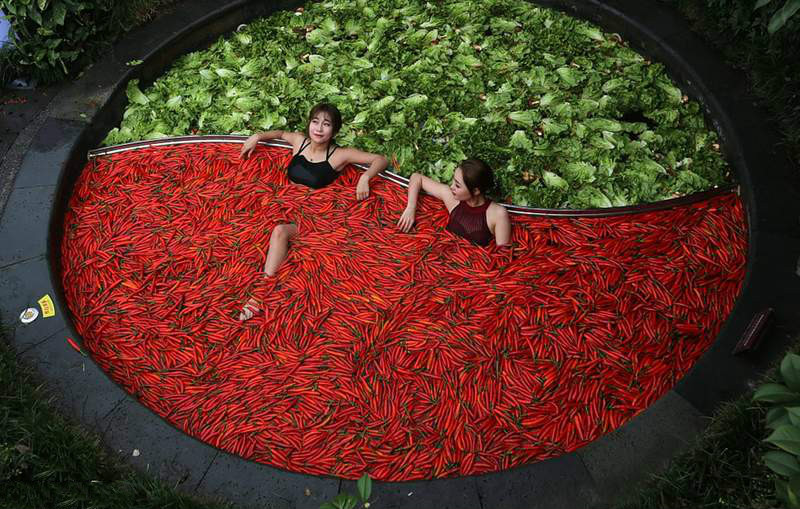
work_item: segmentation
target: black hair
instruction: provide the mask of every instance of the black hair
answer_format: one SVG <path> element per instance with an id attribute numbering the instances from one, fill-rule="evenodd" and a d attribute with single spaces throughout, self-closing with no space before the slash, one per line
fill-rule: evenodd
<path id="1" fill-rule="evenodd" d="M 475 158 L 471 158 L 463 161 L 459 166 L 462 171 L 463 180 L 465 185 L 472 195 L 476 189 L 484 196 L 491 191 L 494 186 L 494 178 L 493 171 L 487 163 L 480 159 Z"/>

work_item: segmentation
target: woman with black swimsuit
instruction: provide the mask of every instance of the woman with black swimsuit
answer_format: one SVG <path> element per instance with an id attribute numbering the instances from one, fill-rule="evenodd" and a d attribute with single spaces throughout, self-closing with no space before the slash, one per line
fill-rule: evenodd
<path id="1" fill-rule="evenodd" d="M 307 134 L 296 132 L 276 131 L 254 134 L 247 139 L 241 150 L 241 157 L 246 160 L 261 141 L 279 138 L 291 143 L 293 156 L 288 167 L 288 177 L 294 183 L 317 189 L 323 188 L 333 182 L 343 168 L 350 164 L 359 164 L 368 165 L 367 171 L 360 176 L 356 189 L 356 199 L 361 200 L 369 196 L 369 180 L 387 167 L 388 161 L 384 156 L 361 151 L 353 148 L 339 147 L 332 144 L 333 138 L 338 132 L 342 124 L 341 115 L 335 106 L 323 103 L 313 107 L 309 115 Z M 298 233 L 297 226 L 293 223 L 277 225 L 272 233 L 264 270 L 266 277 L 273 277 L 288 254 L 288 244 Z M 261 311 L 258 300 L 250 299 L 238 317 L 242 321 L 248 320 Z"/>

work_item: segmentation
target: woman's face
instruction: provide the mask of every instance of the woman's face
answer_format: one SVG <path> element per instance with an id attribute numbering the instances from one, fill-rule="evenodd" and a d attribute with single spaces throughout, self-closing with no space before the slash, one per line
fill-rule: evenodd
<path id="1" fill-rule="evenodd" d="M 450 187 L 451 193 L 452 191 L 454 197 L 459 201 L 463 201 L 467 200 L 471 198 L 471 194 L 470 192 L 464 183 L 463 174 L 461 168 L 456 168 L 453 177 Z"/>
<path id="2" fill-rule="evenodd" d="M 311 140 L 317 143 L 322 144 L 329 142 L 333 135 L 333 124 L 329 116 L 325 112 L 320 112 L 311 119 L 309 126 L 309 136 Z"/>

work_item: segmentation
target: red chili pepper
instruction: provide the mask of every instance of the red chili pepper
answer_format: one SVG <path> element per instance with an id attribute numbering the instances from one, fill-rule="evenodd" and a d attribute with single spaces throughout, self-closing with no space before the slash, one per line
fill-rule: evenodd
<path id="1" fill-rule="evenodd" d="M 100 366 L 151 409 L 188 433 L 235 454 L 295 471 L 356 478 L 366 471 L 382 481 L 483 473 L 551 457 L 577 448 L 618 427 L 669 389 L 707 349 L 733 306 L 744 276 L 747 230 L 741 202 L 732 194 L 669 210 L 608 218 L 555 219 L 514 216 L 512 249 L 477 248 L 443 230 L 448 213 L 428 197 L 420 199 L 415 234 L 400 234 L 394 223 L 405 207 L 405 190 L 386 181 L 373 181 L 369 200 L 356 203 L 352 194 L 359 174 L 348 168 L 332 186 L 314 192 L 288 183 L 284 169 L 290 155 L 285 149 L 261 149 L 242 165 L 234 145 L 214 144 L 139 149 L 104 157 L 87 166 L 76 185 L 65 220 L 62 254 L 64 289 L 77 327 Z M 301 234 L 293 241 L 288 260 L 273 279 L 261 275 L 273 227 L 284 222 L 295 222 Z M 261 300 L 266 314 L 242 326 L 234 317 L 251 295 Z"/>
<path id="2" fill-rule="evenodd" d="M 84 356 L 88 356 L 72 338 L 67 337 L 67 341 L 71 347 L 79 353 Z"/>

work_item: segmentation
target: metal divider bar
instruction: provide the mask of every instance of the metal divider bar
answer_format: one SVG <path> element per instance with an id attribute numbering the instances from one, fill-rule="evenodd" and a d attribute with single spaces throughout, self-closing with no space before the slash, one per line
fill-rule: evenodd
<path id="1" fill-rule="evenodd" d="M 739 186 L 735 184 L 729 184 L 706 191 L 652 203 L 621 207 L 614 207 L 598 209 L 547 209 L 507 204 L 500 204 L 513 214 L 546 217 L 607 217 L 634 214 L 657 211 L 704 201 L 712 197 L 732 192 L 739 192 Z M 138 149 L 190 144 L 217 143 L 244 143 L 247 137 L 239 135 L 192 135 L 133 142 L 91 150 L 86 154 L 89 161 L 95 158 Z M 389 170 L 385 170 L 378 175 L 404 187 L 408 187 L 410 181 L 406 178 Z M 291 143 L 281 140 L 270 140 L 258 144 L 266 146 L 292 149 Z M 365 165 L 358 164 L 353 165 L 363 171 L 367 169 Z"/>

